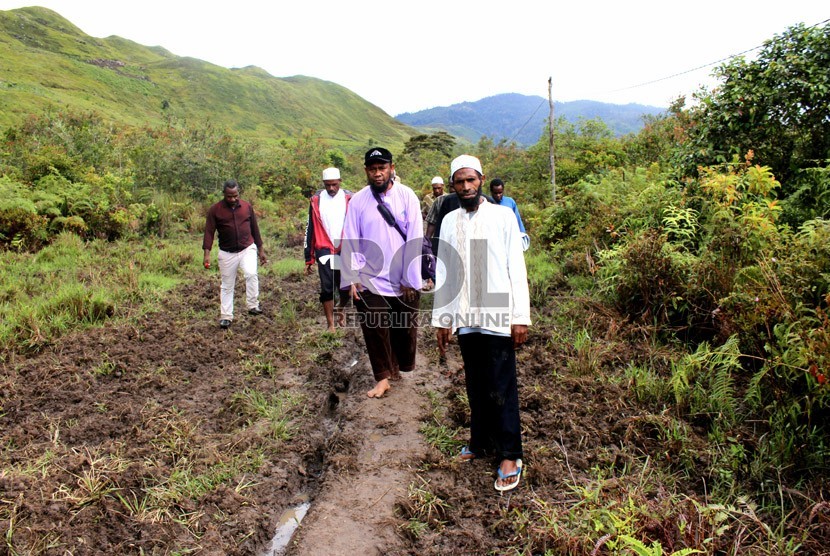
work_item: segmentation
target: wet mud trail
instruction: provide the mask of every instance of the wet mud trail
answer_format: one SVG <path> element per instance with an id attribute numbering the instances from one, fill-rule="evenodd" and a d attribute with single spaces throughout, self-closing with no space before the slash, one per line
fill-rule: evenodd
<path id="1" fill-rule="evenodd" d="M 237 309 L 237 318 L 227 332 L 217 328 L 218 276 L 204 274 L 168 295 L 157 312 L 66 336 L 36 355 L 7 353 L 0 369 L 0 519 L 7 541 L 0 554 L 168 554 L 176 552 L 223 555 L 387 553 L 404 545 L 395 522 L 395 508 L 413 478 L 412 467 L 425 457 L 426 449 L 418 429 L 426 413 L 427 364 L 419 354 L 418 369 L 394 384 L 388 396 L 378 401 L 364 396 L 373 383 L 359 328 L 325 334 L 315 280 L 294 274 L 278 279 L 268 276 L 261 278 L 263 315 L 253 317 Z M 305 501 L 310 510 L 289 546 L 274 550 L 271 543 L 282 516 Z M 244 289 L 238 281 L 236 301 L 242 303 Z"/>
<path id="2" fill-rule="evenodd" d="M 427 456 L 429 448 L 419 430 L 429 414 L 427 391 L 437 388 L 440 375 L 433 374 L 425 357 L 419 353 L 415 372 L 402 374 L 402 379 L 392 383 L 392 388 L 381 400 L 371 399 L 364 394 L 373 386 L 368 358 L 362 354 L 356 365 L 355 382 L 341 398 L 341 427 L 332 441 L 328 459 L 330 467 L 312 504 L 311 510 L 301 525 L 287 553 L 296 556 L 311 554 L 387 554 L 404 549 L 404 542 L 398 530 L 399 520 L 396 513 L 396 505 L 406 498 L 408 486 L 416 479 L 416 469 Z M 353 330 L 348 333 L 361 345 L 360 330 Z M 423 330 L 419 342 L 425 342 Z"/>
<path id="3" fill-rule="evenodd" d="M 592 485 L 594 469 L 635 469 L 640 456 L 649 452 L 675 458 L 677 449 L 660 434 L 658 417 L 636 404 L 621 381 L 598 379 L 643 358 L 641 335 L 612 312 L 553 297 L 549 307 L 535 308 L 529 343 L 517 354 L 525 468 L 520 487 L 502 496 L 492 488 L 497 462 L 483 459 L 461 464 L 453 456 L 468 436 L 469 419 L 458 345 L 450 345 L 447 364 L 440 364 L 432 328 L 421 326 L 416 370 L 404 376 L 382 400 L 365 396 L 373 383 L 360 329 L 325 333 L 316 280 L 296 274 L 261 279 L 263 315 L 252 317 L 242 312 L 227 332 L 217 328 L 218 276 L 205 273 L 164 298 L 158 312 L 69 335 L 36 355 L 6 354 L 0 369 L 0 523 L 4 530 L 0 554 L 91 555 L 113 554 L 288 555 L 512 554 L 517 548 L 516 518 L 529 519 L 573 502 L 573 485 Z M 551 544 L 552 535 L 532 530 L 524 538 L 526 553 L 591 553 L 591 548 Z M 275 550 L 272 543 L 279 526 L 299 505 L 308 510 L 294 536 Z M 578 351 L 556 325 L 577 326 L 592 338 L 590 354 Z M 450 443 L 441 450 L 426 443 L 424 423 L 443 426 Z M 680 487 L 693 494 L 704 490 L 693 478 Z M 240 280 L 236 303 L 244 298 Z"/>

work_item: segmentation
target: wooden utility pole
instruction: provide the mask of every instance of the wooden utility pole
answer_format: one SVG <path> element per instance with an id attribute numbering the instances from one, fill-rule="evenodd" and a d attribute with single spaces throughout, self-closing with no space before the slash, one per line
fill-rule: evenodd
<path id="1" fill-rule="evenodd" d="M 555 145 L 554 136 L 554 102 L 552 96 L 552 77 L 549 77 L 549 85 L 548 89 L 549 97 L 549 106 L 550 110 L 549 115 L 549 134 L 550 166 L 553 204 L 555 204 L 557 200 L 556 191 L 555 170 L 554 149 Z"/>

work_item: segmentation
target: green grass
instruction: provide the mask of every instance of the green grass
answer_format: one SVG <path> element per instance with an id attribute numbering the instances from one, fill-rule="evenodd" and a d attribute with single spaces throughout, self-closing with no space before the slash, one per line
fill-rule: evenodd
<path id="1" fill-rule="evenodd" d="M 298 258 L 289 258 L 287 259 L 278 259 L 270 262 L 261 269 L 263 275 L 271 275 L 277 278 L 284 278 L 293 274 L 300 274 L 304 273 L 305 263 Z"/>
<path id="2" fill-rule="evenodd" d="M 27 114 L 38 113 L 55 106 L 84 111 L 94 110 L 114 120 L 133 125 L 160 125 L 169 117 L 192 121 L 208 121 L 252 139 L 272 141 L 285 137 L 296 137 L 304 130 L 311 129 L 334 144 L 362 148 L 372 139 L 399 150 L 414 131 L 347 89 L 334 83 L 310 77 L 277 78 L 257 68 L 229 69 L 196 59 L 179 57 L 162 49 L 150 48 L 115 36 L 99 39 L 88 36 L 58 14 L 43 8 L 27 7 L 0 12 L 0 58 L 4 63 L 3 81 L 0 85 L 0 102 L 5 108 L 0 114 L 0 126 L 18 125 Z M 106 60 L 119 63 L 108 67 L 88 62 L 92 60 Z"/>
<path id="3" fill-rule="evenodd" d="M 460 449 L 464 442 L 457 439 L 461 433 L 460 428 L 455 428 L 448 425 L 444 422 L 445 418 L 446 410 L 443 399 L 440 394 L 434 391 L 428 391 L 427 396 L 429 400 L 431 408 L 431 414 L 429 419 L 421 425 L 419 431 L 425 438 L 426 442 L 438 450 L 446 456 L 451 457 L 459 453 Z"/>
<path id="4" fill-rule="evenodd" d="M 141 306 L 146 310 L 154 305 L 164 293 L 186 280 L 189 273 L 197 270 L 196 253 L 189 239 L 175 238 L 165 241 L 122 241 L 111 243 L 100 241 L 85 243 L 75 235 L 63 233 L 53 243 L 36 254 L 5 252 L 0 260 L 0 344 L 13 349 L 28 351 L 39 349 L 72 329 L 98 325 L 113 317 L 118 318 L 126 316 L 130 307 Z"/>
<path id="5" fill-rule="evenodd" d="M 302 403 L 304 396 L 283 390 L 277 394 L 268 396 L 260 391 L 252 389 L 248 389 L 234 395 L 234 401 L 249 418 L 249 426 L 263 425 L 269 436 L 276 440 L 285 441 L 289 440 L 294 436 L 295 432 L 291 422 L 291 411 Z"/>
<path id="6" fill-rule="evenodd" d="M 447 515 L 451 508 L 448 502 L 433 492 L 428 481 L 419 476 L 420 484 L 412 483 L 408 486 L 407 500 L 400 505 L 399 510 L 407 520 L 401 527 L 404 532 L 414 538 L 420 537 L 430 529 L 439 532 L 447 525 Z"/>
<path id="7" fill-rule="evenodd" d="M 538 251 L 531 249 L 525 256 L 528 278 L 528 284 L 531 296 L 531 304 L 538 307 L 547 305 L 548 301 L 548 294 L 554 290 L 557 285 L 562 279 L 562 270 L 560 265 L 551 259 L 547 251 Z"/>

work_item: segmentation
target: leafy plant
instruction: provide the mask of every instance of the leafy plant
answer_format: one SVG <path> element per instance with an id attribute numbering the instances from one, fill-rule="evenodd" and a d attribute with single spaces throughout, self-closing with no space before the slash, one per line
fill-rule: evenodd
<path id="1" fill-rule="evenodd" d="M 830 151 L 830 131 L 826 119 L 826 107 L 830 102 L 830 77 L 822 70 L 826 65 L 826 53 L 830 47 L 830 25 L 807 27 L 800 23 L 765 42 L 760 51 L 750 60 L 740 56 L 731 59 L 716 70 L 720 83 L 714 91 L 700 95 L 699 104 L 690 110 L 690 124 L 687 130 L 688 138 L 678 151 L 677 159 L 688 173 L 695 172 L 696 167 L 725 162 L 751 149 L 755 151 L 763 164 L 772 168 L 775 174 L 786 181 L 799 169 L 821 165 Z"/>
<path id="2" fill-rule="evenodd" d="M 708 420 L 716 420 L 728 426 L 736 423 L 738 416 L 738 400 L 736 393 L 734 375 L 741 370 L 737 337 L 733 336 L 723 345 L 713 349 L 706 343 L 701 344 L 695 352 L 686 356 L 672 366 L 672 375 L 670 383 L 679 406 L 698 418 L 706 416 Z"/>

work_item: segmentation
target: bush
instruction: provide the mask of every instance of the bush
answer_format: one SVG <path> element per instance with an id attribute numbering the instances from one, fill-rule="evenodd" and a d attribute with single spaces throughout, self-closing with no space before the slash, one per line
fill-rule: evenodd
<path id="1" fill-rule="evenodd" d="M 25 250 L 32 251 L 36 250 L 46 243 L 48 238 L 47 229 L 47 219 L 35 212 L 34 207 L 21 206 L 21 207 L 0 208 L 0 247 L 21 251 Z"/>
<path id="2" fill-rule="evenodd" d="M 684 295 L 695 261 L 693 256 L 683 252 L 667 241 L 666 236 L 654 230 L 647 230 L 626 243 L 600 253 L 600 276 L 604 291 L 611 294 L 618 307 L 628 314 L 647 322 L 662 325 L 686 325 L 688 309 Z"/>

